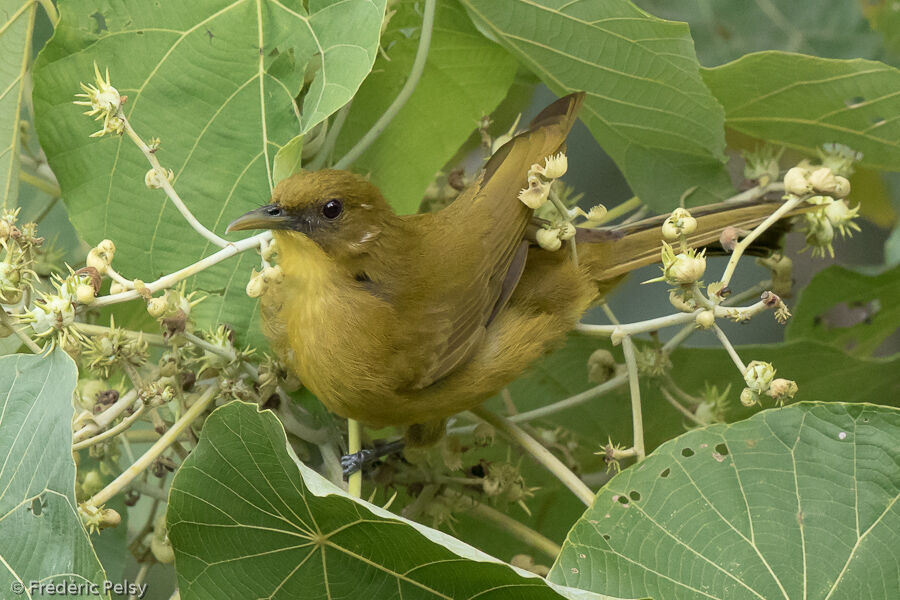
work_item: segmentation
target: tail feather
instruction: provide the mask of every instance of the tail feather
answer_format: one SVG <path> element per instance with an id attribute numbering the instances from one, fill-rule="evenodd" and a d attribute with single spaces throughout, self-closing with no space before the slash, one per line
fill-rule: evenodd
<path id="1" fill-rule="evenodd" d="M 580 262 L 588 266 L 592 279 L 598 282 L 617 279 L 633 270 L 659 261 L 662 238 L 661 228 L 667 214 L 611 228 L 592 230 L 579 230 L 577 239 Z M 724 229 L 730 226 L 749 231 L 761 223 L 779 207 L 782 201 L 761 201 L 757 200 L 740 203 L 722 203 L 691 209 L 692 216 L 697 219 L 697 229 L 686 239 L 690 248 L 697 248 L 717 243 Z M 801 207 L 786 215 L 785 219 L 811 210 L 815 207 Z"/>

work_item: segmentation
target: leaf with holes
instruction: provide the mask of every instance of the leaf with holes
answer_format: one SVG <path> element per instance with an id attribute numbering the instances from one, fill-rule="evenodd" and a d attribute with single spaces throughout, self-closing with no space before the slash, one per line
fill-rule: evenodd
<path id="1" fill-rule="evenodd" d="M 838 142 L 864 154 L 859 164 L 883 170 L 900 170 L 900 94 L 900 70 L 879 62 L 864 60 L 834 60 L 780 52 L 760 52 L 716 68 L 703 70 L 703 77 L 712 92 L 725 109 L 727 126 L 748 135 L 810 152 L 822 144 Z"/>
<path id="2" fill-rule="evenodd" d="M 476 127 L 482 117 L 491 113 L 503 99 L 512 84 L 516 70 L 516 61 L 506 50 L 481 36 L 456 0 L 438 0 L 433 33 L 425 69 L 415 91 L 381 136 L 354 162 L 353 169 L 371 174 L 371 178 L 396 210 L 406 213 L 416 212 L 427 187 L 437 172 L 452 158 Z M 365 134 L 393 101 L 407 80 L 419 42 L 419 36 L 410 33 L 422 29 L 421 1 L 405 0 L 391 5 L 394 13 L 382 38 L 386 57 L 379 57 L 372 73 L 363 84 L 351 108 L 336 147 L 338 157 L 344 154 Z"/>
<path id="3" fill-rule="evenodd" d="M 13 355 L 0 358 L 0 497 L 0 565 L 0 587 L 3 597 L 12 597 L 6 590 L 31 592 L 29 582 L 65 582 L 102 584 L 106 578 L 77 513 L 74 487 L 75 466 L 72 454 L 72 398 L 76 383 L 77 371 L 74 363 L 63 351 L 56 349 L 47 356 L 31 355 Z M 82 598 L 97 598 L 101 596 L 84 594 Z"/>
<path id="4" fill-rule="evenodd" d="M 636 195 L 655 208 L 666 211 L 676 206 L 682 193 L 693 187 L 690 203 L 717 202 L 733 192 L 723 165 L 725 145 L 722 108 L 703 83 L 687 24 L 660 20 L 621 0 L 573 1 L 564 3 L 547 0 L 462 0 L 476 23 L 487 35 L 499 39 L 556 93 L 584 90 L 588 93 L 580 116 L 598 141 L 619 166 Z"/>
<path id="5" fill-rule="evenodd" d="M 3 60 L 0 65 L 0 138 L 3 149 L 0 153 L 0 207 L 14 208 L 17 204 L 19 169 L 20 123 L 23 106 L 25 90 L 25 76 L 32 54 L 31 43 L 37 6 L 37 2 L 17 0 L 3 0 L 2 5 L 3 23 L 0 27 L 0 48 L 2 48 Z"/>
<path id="6" fill-rule="evenodd" d="M 185 600 L 222 598 L 225 589 L 229 597 L 252 598 L 443 598 L 516 599 L 601 598 L 596 595 L 549 584 L 541 578 L 513 568 L 445 534 L 401 518 L 366 502 L 351 498 L 289 454 L 284 431 L 274 414 L 245 403 L 233 402 L 216 410 L 205 422 L 201 440 L 176 475 L 170 492 L 167 516 L 169 536 L 175 551 L 180 593 Z"/>
<path id="7" fill-rule="evenodd" d="M 812 339 L 828 343 L 843 349 L 855 356 L 870 356 L 884 340 L 893 335 L 900 327 L 900 265 L 875 276 L 858 273 L 834 264 L 816 275 L 811 282 L 802 292 L 786 331 L 787 340 Z"/>
<path id="8" fill-rule="evenodd" d="M 900 431 L 900 410 L 870 405 L 804 403 L 781 409 L 767 410 L 747 420 L 693 431 L 665 444 L 637 466 L 625 470 L 608 483 L 570 533 L 548 579 L 557 583 L 617 595 L 644 595 L 668 599 L 772 599 L 787 598 L 879 600 L 893 598 L 900 587 L 900 548 L 896 536 L 900 523 L 900 460 L 896 451 Z"/>
<path id="9" fill-rule="evenodd" d="M 124 111 L 143 138 L 159 137 L 162 143 L 157 155 L 164 166 L 175 171 L 175 187 L 200 222 L 221 235 L 231 219 L 267 201 L 272 186 L 272 162 L 278 150 L 299 134 L 309 130 L 350 99 L 371 68 L 376 55 L 385 0 L 202 0 L 186 3 L 176 0 L 159 0 L 152 9 L 142 0 L 74 0 L 60 4 L 61 21 L 34 68 L 34 97 L 39 137 L 60 184 L 71 218 L 80 235 L 92 245 L 107 237 L 117 242 L 116 266 L 124 275 L 149 281 L 187 265 L 216 249 L 190 228 L 160 190 L 148 190 L 143 183 L 149 164 L 128 137 L 87 138 L 98 126 L 72 103 L 80 82 L 92 79 L 94 61 L 110 73 L 113 85 L 128 98 Z M 258 319 L 255 303 L 245 296 L 244 287 L 258 258 L 247 253 L 199 274 L 190 284 L 213 293 L 193 312 L 203 325 L 226 321 L 243 333 Z M 318 67 L 309 86 L 303 84 L 309 62 Z M 302 111 L 293 99 L 302 92 Z"/>

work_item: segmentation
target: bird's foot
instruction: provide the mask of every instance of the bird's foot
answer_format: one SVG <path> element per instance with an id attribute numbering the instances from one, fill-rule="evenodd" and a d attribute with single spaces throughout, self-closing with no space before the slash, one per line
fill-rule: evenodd
<path id="1" fill-rule="evenodd" d="M 358 452 L 341 456 L 340 460 L 344 479 L 348 479 L 350 475 L 373 463 L 382 457 L 402 450 L 405 444 L 402 439 L 385 444 L 379 445 L 372 449 L 362 449 Z"/>

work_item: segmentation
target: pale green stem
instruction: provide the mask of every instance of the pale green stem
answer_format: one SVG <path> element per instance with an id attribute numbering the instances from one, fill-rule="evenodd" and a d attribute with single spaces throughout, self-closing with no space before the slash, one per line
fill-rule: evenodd
<path id="1" fill-rule="evenodd" d="M 630 336 L 626 335 L 622 340 L 623 351 L 627 367 L 632 407 L 634 437 L 633 446 L 638 461 L 644 460 L 645 454 L 641 403 L 637 366 L 633 342 Z"/>
<path id="2" fill-rule="evenodd" d="M 505 514 L 483 503 L 476 503 L 469 512 L 474 515 L 497 526 L 505 532 L 554 559 L 561 553 L 561 547 L 553 541 Z"/>
<path id="3" fill-rule="evenodd" d="M 666 400 L 681 413 L 691 421 L 696 424 L 702 426 L 706 424 L 697 418 L 694 414 L 675 399 L 671 394 L 666 387 L 661 386 L 659 389 Z"/>
<path id="4" fill-rule="evenodd" d="M 93 422 L 86 425 L 74 433 L 72 441 L 77 442 L 90 436 L 105 428 L 127 409 L 133 405 L 137 399 L 137 391 L 132 389 L 126 393 L 121 395 L 114 404 L 101 413 L 92 417 Z"/>
<path id="5" fill-rule="evenodd" d="M 470 411 L 517 443 L 542 465 L 547 469 L 589 507 L 593 501 L 594 493 L 581 480 L 547 449 L 521 428 L 507 419 L 493 413 L 482 407 L 476 407 Z"/>
<path id="6" fill-rule="evenodd" d="M 713 330 L 716 335 L 725 349 L 742 375 L 746 372 L 746 368 L 730 341 L 718 325 L 713 325 Z"/>
<path id="7" fill-rule="evenodd" d="M 782 192 L 785 190 L 783 182 L 775 182 L 762 186 L 756 186 L 725 200 L 724 202 L 733 203 L 741 202 L 751 200 L 762 197 L 769 192 Z"/>
<path id="8" fill-rule="evenodd" d="M 155 563 L 151 562 L 142 563 L 133 583 L 133 585 L 139 588 L 143 585 L 151 567 Z M 129 595 L 129 600 L 138 600 L 138 597 L 136 593 Z"/>
<path id="9" fill-rule="evenodd" d="M 167 171 L 162 167 L 155 154 L 136 132 L 120 107 L 117 115 L 124 124 L 124 131 L 128 136 L 139 148 L 158 175 L 157 179 L 160 183 L 163 190 L 184 218 L 198 234 L 220 248 L 227 248 L 231 243 L 215 234 L 198 221 L 174 189 L 166 176 Z"/>
<path id="10" fill-rule="evenodd" d="M 73 450 L 79 450 L 93 445 L 107 439 L 111 438 L 128 429 L 142 416 L 146 409 L 146 405 L 142 404 L 133 414 L 127 417 L 115 426 L 95 436 L 73 444 Z"/>
<path id="11" fill-rule="evenodd" d="M 328 132 L 323 146 L 306 168 L 309 170 L 317 170 L 323 168 L 327 162 L 335 147 L 340 133 L 344 125 L 349 114 L 352 103 L 352 99 L 338 111 Z"/>
<path id="12" fill-rule="evenodd" d="M 271 239 L 271 232 L 264 232 L 233 243 L 191 265 L 173 273 L 164 276 L 150 283 L 146 284 L 146 288 L 151 294 L 171 287 L 183 280 L 239 253 L 259 246 L 261 241 Z M 90 305 L 94 307 L 104 306 L 141 298 L 140 294 L 135 289 L 98 298 Z"/>
<path id="13" fill-rule="evenodd" d="M 167 347 L 170 345 L 165 338 L 161 335 L 123 329 L 119 329 L 113 330 L 112 328 L 100 325 L 77 322 L 72 324 L 73 329 L 86 335 L 97 336 L 110 334 L 117 331 L 132 339 L 140 339 L 154 346 Z"/>
<path id="14" fill-rule="evenodd" d="M 57 198 L 61 196 L 61 192 L 58 184 L 46 180 L 40 177 L 31 174 L 23 170 L 19 170 L 19 179 L 28 184 L 44 192 L 53 198 Z"/>
<path id="15" fill-rule="evenodd" d="M 609 306 L 607 302 L 602 302 L 600 305 L 603 311 L 606 315 L 610 322 L 615 325 L 619 325 L 620 323 Z"/>
<path id="16" fill-rule="evenodd" d="M 127 279 L 123 276 L 113 269 L 111 265 L 107 265 L 106 273 L 112 280 L 121 285 L 125 288 L 129 290 L 134 288 L 134 282 Z"/>
<path id="17" fill-rule="evenodd" d="M 358 420 L 352 419 L 348 419 L 348 454 L 355 454 L 361 450 L 361 426 Z M 357 498 L 361 497 L 362 479 L 362 474 L 361 469 L 349 476 L 348 481 L 348 493 Z"/>
<path id="18" fill-rule="evenodd" d="M 20 329 L 16 325 L 5 310 L 0 306 L 0 322 L 6 327 L 11 330 L 30 351 L 35 354 L 39 354 L 43 352 L 43 349 L 39 346 L 26 334 Z"/>
<path id="19" fill-rule="evenodd" d="M 773 224 L 779 220 L 786 214 L 805 201 L 805 197 L 792 197 L 783 204 L 737 244 L 732 252 L 721 280 L 727 287 L 740 258 L 748 247 L 764 232 Z"/>
<path id="20" fill-rule="evenodd" d="M 43 8 L 48 18 L 55 29 L 59 21 L 59 15 L 58 11 L 54 5 L 52 0 L 37 0 L 38 2 Z"/>
<path id="21" fill-rule="evenodd" d="M 369 148 L 372 143 L 377 139 L 403 107 L 414 91 L 425 68 L 433 30 L 436 0 L 425 0 L 422 26 L 418 48 L 410 74 L 402 89 L 393 102 L 372 127 L 335 165 L 335 169 L 346 169 Z"/>
<path id="22" fill-rule="evenodd" d="M 182 416 L 134 463 L 103 489 L 88 500 L 88 504 L 98 507 L 102 505 L 128 486 L 132 480 L 152 464 L 180 435 L 195 420 L 203 414 L 216 397 L 217 387 L 209 387 Z"/>

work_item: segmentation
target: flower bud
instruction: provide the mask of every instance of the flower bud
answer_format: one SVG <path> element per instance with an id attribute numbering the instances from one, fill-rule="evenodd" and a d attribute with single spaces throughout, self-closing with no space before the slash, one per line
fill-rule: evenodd
<path id="1" fill-rule="evenodd" d="M 561 246 L 561 241 L 559 237 L 559 230 L 553 229 L 546 229 L 542 228 L 537 231 L 536 236 L 537 241 L 540 247 L 550 251 L 557 251 Z"/>
<path id="2" fill-rule="evenodd" d="M 158 189 L 162 188 L 165 182 L 172 183 L 174 180 L 174 175 L 173 170 L 161 168 L 152 168 L 148 170 L 145 176 L 145 185 L 150 189 Z"/>
<path id="3" fill-rule="evenodd" d="M 784 177 L 785 190 L 789 193 L 798 196 L 802 196 L 806 195 L 812 191 L 812 186 L 809 180 L 807 170 L 800 167 L 794 167 L 787 171 Z"/>
<path id="4" fill-rule="evenodd" d="M 589 209 L 587 216 L 588 221 L 600 221 L 604 219 L 608 211 L 605 206 L 601 205 L 597 205 Z"/>
<path id="5" fill-rule="evenodd" d="M 260 274 L 266 283 L 272 283 L 277 284 L 282 282 L 284 278 L 284 273 L 281 267 L 277 265 L 273 266 L 266 266 Z"/>
<path id="6" fill-rule="evenodd" d="M 605 349 L 598 349 L 591 354 L 588 360 L 588 378 L 590 382 L 597 384 L 604 383 L 614 377 L 617 369 L 617 364 L 611 353 Z"/>
<path id="7" fill-rule="evenodd" d="M 106 274 L 109 265 L 109 261 L 106 257 L 105 253 L 101 252 L 98 248 L 91 249 L 87 255 L 86 262 L 87 267 L 94 268 L 101 275 Z"/>
<path id="8" fill-rule="evenodd" d="M 110 286 L 109 294 L 118 294 L 127 291 L 127 288 L 123 285 L 117 282 L 113 282 Z"/>
<path id="9" fill-rule="evenodd" d="M 768 390 L 776 372 L 776 370 L 771 363 L 760 361 L 752 361 L 746 368 L 744 375 L 744 379 L 748 389 L 758 394 L 766 392 Z"/>
<path id="10" fill-rule="evenodd" d="M 261 274 L 254 271 L 246 287 L 246 294 L 252 298 L 259 298 L 265 291 L 267 286 L 265 279 Z"/>
<path id="11" fill-rule="evenodd" d="M 834 175 L 830 169 L 826 167 L 820 167 L 811 172 L 808 177 L 809 184 L 817 191 L 825 193 L 829 192 L 833 186 L 834 182 Z"/>
<path id="12" fill-rule="evenodd" d="M 798 391 L 798 387 L 795 381 L 782 378 L 777 378 L 772 381 L 766 394 L 780 402 L 793 398 Z"/>
<path id="13" fill-rule="evenodd" d="M 528 187 L 520 191 L 518 198 L 527 206 L 532 209 L 538 209 L 547 201 L 550 191 L 550 184 L 542 181 L 537 175 L 529 174 L 528 181 Z"/>
<path id="14" fill-rule="evenodd" d="M 559 234 L 559 238 L 564 241 L 571 239 L 576 236 L 576 230 L 575 226 L 568 222 L 563 225 L 561 230 Z"/>
<path id="15" fill-rule="evenodd" d="M 567 161 L 567 156 L 561 152 L 560 153 L 546 157 L 544 167 L 539 172 L 548 179 L 557 179 L 566 173 L 568 164 Z"/>
<path id="16" fill-rule="evenodd" d="M 104 239 L 97 247 L 99 250 L 105 253 L 111 262 L 116 251 L 115 243 L 108 239 Z"/>
<path id="17" fill-rule="evenodd" d="M 831 191 L 832 196 L 838 199 L 844 198 L 848 196 L 851 190 L 851 188 L 849 180 L 841 176 L 835 176 L 832 190 Z"/>
<path id="18" fill-rule="evenodd" d="M 162 564 L 170 564 L 174 562 L 175 555 L 170 541 L 167 535 L 167 529 L 166 525 L 165 514 L 162 514 L 157 517 L 153 527 L 153 534 L 151 540 L 151 551 L 155 559 Z"/>
<path id="19" fill-rule="evenodd" d="M 680 253 L 674 256 L 674 260 L 666 270 L 665 275 L 668 282 L 676 284 L 689 284 L 699 281 L 705 273 L 706 263 L 705 258 L 702 253 L 694 255 L 686 253 Z"/>
<path id="20" fill-rule="evenodd" d="M 672 222 L 670 218 L 667 218 L 664 222 L 662 228 L 662 232 L 663 238 L 667 241 L 676 241 L 679 237 L 679 229 Z"/>
<path id="21" fill-rule="evenodd" d="M 165 296 L 151 298 L 147 303 L 147 311 L 152 317 L 157 318 L 163 316 L 167 308 L 167 304 Z"/>
<path id="22" fill-rule="evenodd" d="M 695 319 L 695 323 L 698 328 L 703 329 L 709 329 L 714 325 L 715 321 L 715 313 L 711 310 L 705 310 L 697 315 Z"/>
<path id="23" fill-rule="evenodd" d="M 79 304 L 83 304 L 85 305 L 90 304 L 94 301 L 95 297 L 94 287 L 92 285 L 81 283 L 76 288 L 76 299 Z"/>
<path id="24" fill-rule="evenodd" d="M 748 407 L 752 407 L 758 403 L 758 396 L 755 392 L 748 388 L 744 388 L 740 396 L 740 401 L 743 406 Z"/>

